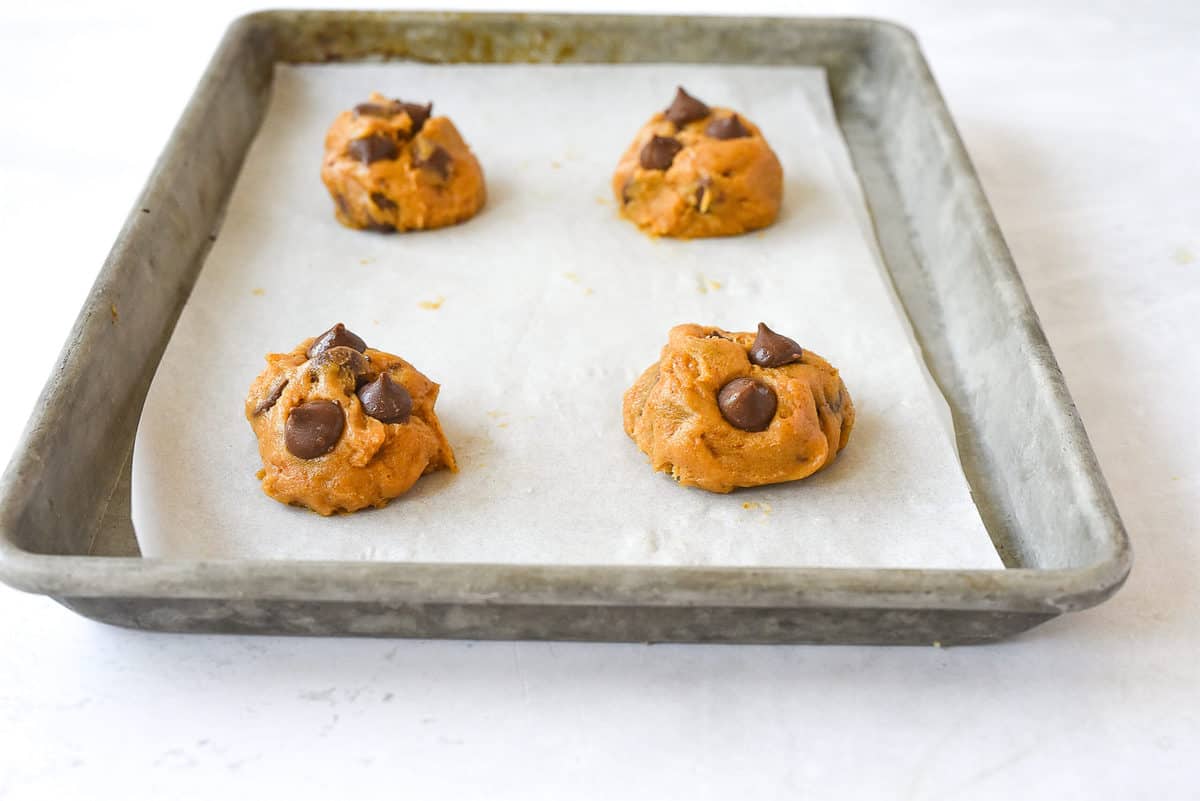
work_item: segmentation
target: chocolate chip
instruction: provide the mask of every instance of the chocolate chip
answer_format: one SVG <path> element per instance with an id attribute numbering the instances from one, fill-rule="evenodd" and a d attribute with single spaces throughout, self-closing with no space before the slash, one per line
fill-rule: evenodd
<path id="1" fill-rule="evenodd" d="M 340 345 L 326 348 L 315 354 L 311 360 L 311 368 L 318 370 L 328 364 L 333 364 L 344 370 L 354 378 L 356 386 L 359 381 L 365 378 L 369 370 L 368 361 L 362 353 L 350 347 Z"/>
<path id="2" fill-rule="evenodd" d="M 382 160 L 393 160 L 398 157 L 399 151 L 397 145 L 391 138 L 378 134 L 373 134 L 368 136 L 350 141 L 347 150 L 348 155 L 364 164 L 369 164 Z"/>
<path id="3" fill-rule="evenodd" d="M 300 459 L 314 459 L 331 451 L 336 445 L 343 431 L 345 423 L 343 410 L 336 402 L 325 400 L 307 402 L 292 409 L 285 424 L 285 445 L 288 451 Z"/>
<path id="4" fill-rule="evenodd" d="M 757 335 L 749 351 L 749 361 L 761 367 L 773 368 L 800 361 L 803 353 L 801 348 L 794 340 L 776 333 L 760 321 L 757 331 Z"/>
<path id="5" fill-rule="evenodd" d="M 633 185 L 633 179 L 629 177 L 622 186 L 621 195 L 622 205 L 627 205 L 632 200 L 631 189 Z"/>
<path id="6" fill-rule="evenodd" d="M 392 100 L 386 105 L 368 102 L 355 105 L 354 110 L 357 115 L 385 118 L 404 113 L 408 115 L 411 122 L 409 135 L 414 135 L 420 131 L 432 112 L 432 102 L 423 105 L 396 100 Z"/>
<path id="7" fill-rule="evenodd" d="M 639 160 L 640 164 L 644 169 L 655 170 L 667 170 L 671 165 L 676 155 L 683 149 L 683 145 L 674 138 L 655 136 L 640 151 Z"/>
<path id="8" fill-rule="evenodd" d="M 751 432 L 759 432 L 768 428 L 775 414 L 777 407 L 777 398 L 775 393 L 769 386 L 747 378 L 736 378 L 724 385 L 718 393 L 718 405 L 722 415 L 731 425 L 739 429 Z"/>
<path id="9" fill-rule="evenodd" d="M 348 217 L 352 214 L 347 200 L 344 195 L 339 193 L 334 195 L 335 202 L 343 215 Z"/>
<path id="10" fill-rule="evenodd" d="M 397 204 L 387 196 L 380 192 L 371 192 L 370 197 L 373 204 L 378 208 L 382 210 L 393 210 L 397 208 Z"/>
<path id="11" fill-rule="evenodd" d="M 425 123 L 431 115 L 432 109 L 432 102 L 422 105 L 400 101 L 393 101 L 399 111 L 407 114 L 411 121 L 410 135 L 414 135 L 421 131 Z"/>
<path id="12" fill-rule="evenodd" d="M 741 122 L 735 113 L 729 117 L 716 119 L 709 123 L 704 132 L 709 136 L 721 140 L 726 140 L 749 137 L 751 133 Z"/>
<path id="13" fill-rule="evenodd" d="M 701 101 L 689 95 L 680 85 L 675 97 L 671 104 L 664 112 L 665 118 L 678 126 L 682 126 L 690 122 L 704 118 L 711 113 L 709 107 Z"/>
<path id="14" fill-rule="evenodd" d="M 393 233 L 397 230 L 394 225 L 390 223 L 368 220 L 363 229 L 379 233 Z"/>
<path id="15" fill-rule="evenodd" d="M 354 106 L 354 112 L 360 116 L 385 117 L 390 116 L 397 112 L 392 104 L 384 105 L 373 103 L 362 103 Z"/>
<path id="16" fill-rule="evenodd" d="M 453 160 L 448 152 L 440 146 L 435 146 L 427 157 L 421 158 L 414 150 L 413 165 L 418 168 L 430 170 L 437 173 L 443 180 L 448 177 L 450 166 Z"/>
<path id="17" fill-rule="evenodd" d="M 312 359 L 321 352 L 330 348 L 339 347 L 347 347 L 360 352 L 365 352 L 367 344 L 340 322 L 316 338 L 306 353 L 307 358 Z"/>
<path id="18" fill-rule="evenodd" d="M 384 423 L 403 423 L 408 420 L 412 409 L 412 397 L 403 385 L 396 382 L 385 372 L 375 380 L 364 385 L 358 391 L 358 397 L 366 414 Z"/>
<path id="19" fill-rule="evenodd" d="M 282 378 L 276 381 L 270 389 L 266 397 L 261 400 L 255 408 L 254 415 L 260 415 L 270 410 L 278 401 L 288 383 L 288 379 Z"/>
<path id="20" fill-rule="evenodd" d="M 698 182 L 694 202 L 696 208 L 700 213 L 705 214 L 710 210 L 715 194 L 712 188 L 712 179 L 708 176 L 703 176 Z"/>

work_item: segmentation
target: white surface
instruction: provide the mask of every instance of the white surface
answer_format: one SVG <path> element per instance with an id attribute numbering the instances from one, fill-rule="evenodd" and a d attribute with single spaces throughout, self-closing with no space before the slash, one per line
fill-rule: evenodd
<path id="1" fill-rule="evenodd" d="M 863 224 L 865 211 L 820 69 L 696 66 L 442 66 L 393 64 L 279 67 L 266 120 L 247 160 L 221 231 L 155 376 L 139 426 L 133 461 L 133 519 L 145 557 L 220 557 L 528 563 L 1001 568 L 955 456 L 948 410 L 925 370 Z M 720 495 L 679 488 L 665 475 L 654 475 L 622 429 L 621 394 L 658 355 L 670 326 L 689 321 L 751 331 L 761 318 L 839 365 L 859 415 L 850 445 L 828 469 L 803 482 Z M 326 518 L 267 499 L 254 476 L 261 464 L 242 404 L 267 351 L 284 351 L 340 320 L 380 349 L 396 352 L 442 385 L 437 407 L 461 470 L 427 476 L 409 494 L 382 510 Z M 764 129 L 783 164 L 787 187 L 779 221 L 759 236 L 686 242 L 649 239 L 615 213 L 610 186 L 612 166 L 645 118 L 667 103 L 681 79 L 698 97 L 737 108 Z M 482 163 L 492 191 L 487 208 L 468 224 L 417 235 L 381 236 L 338 225 L 316 171 L 325 131 L 340 111 L 379 88 L 394 93 L 416 86 L 464 132 Z M 588 113 L 603 98 L 620 98 L 621 108 L 595 118 Z M 537 137 L 503 135 L 514 118 Z"/>
<path id="2" fill-rule="evenodd" d="M 1136 562 L 1127 586 L 1109 603 L 1050 623 L 1012 642 L 981 648 L 719 647 L 295 640 L 154 635 L 105 628 L 42 599 L 0 588 L 0 798 L 550 798 L 1196 798 L 1199 794 L 1200 585 L 1200 442 L 1193 423 L 1200 404 L 1200 161 L 1196 157 L 1197 4 L 1056 3 L 865 2 L 789 4 L 807 13 L 872 14 L 895 18 L 916 28 L 998 215 L 1134 540 Z M 0 399 L 0 452 L 9 452 L 92 278 L 227 19 L 242 4 L 216 1 L 195 10 L 120 0 L 95 6 L 46 2 L 5 7 L 0 32 L 0 162 L 6 254 L 0 308 L 10 339 L 22 331 L 21 364 Z M 87 125 L 60 123 L 66 100 Z M 781 11 L 765 3 L 743 2 L 737 11 Z M 34 117 L 52 101 L 53 117 Z"/>

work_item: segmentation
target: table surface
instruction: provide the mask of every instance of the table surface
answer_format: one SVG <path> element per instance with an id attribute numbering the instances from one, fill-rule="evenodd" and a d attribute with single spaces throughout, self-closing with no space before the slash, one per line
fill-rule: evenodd
<path id="1" fill-rule="evenodd" d="M 1136 566 L 1117 597 L 1093 610 L 1053 621 L 1008 643 L 965 648 L 739 647 L 391 641 L 179 636 L 117 630 L 82 619 L 48 600 L 0 587 L 0 799 L 243 797 L 648 798 L 1200 798 L 1200 530 L 1200 437 L 1193 422 L 1200 400 L 1200 163 L 1197 155 L 1200 4 L 1092 2 L 880 2 L 788 3 L 793 13 L 881 16 L 916 30 L 967 144 L 1073 394 L 1134 542 Z M 93 277 L 226 23 L 252 4 L 223 0 L 185 7 L 127 0 L 94 4 L 45 1 L 0 9 L 0 169 L 6 257 L 0 316 L 23 355 L 0 399 L 0 458 L 10 454 Z M 746 1 L 739 13 L 780 13 L 777 4 Z M 731 12 L 729 5 L 696 2 L 671 9 Z M 605 10 L 634 10 L 642 4 L 626 0 Z"/>

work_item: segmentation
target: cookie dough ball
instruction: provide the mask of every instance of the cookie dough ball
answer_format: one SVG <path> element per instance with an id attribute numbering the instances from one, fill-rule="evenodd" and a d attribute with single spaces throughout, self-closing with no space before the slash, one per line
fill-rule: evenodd
<path id="1" fill-rule="evenodd" d="M 440 387 L 398 356 L 367 347 L 364 341 L 339 323 L 318 337 L 306 340 L 290 352 L 267 355 L 267 367 L 255 380 L 246 399 L 245 414 L 257 438 L 264 468 L 258 473 L 265 494 L 283 503 L 302 506 L 324 515 L 382 506 L 409 490 L 422 475 L 444 469 L 456 471 L 455 458 L 434 410 Z"/>
<path id="2" fill-rule="evenodd" d="M 639 132 L 619 162 L 613 177 L 613 189 L 622 214 L 650 235 L 686 238 L 734 235 L 766 227 L 776 220 L 782 199 L 782 169 L 778 159 L 755 124 L 730 109 L 707 106 L 679 87 L 674 102 L 663 112 L 655 114 Z"/>
<path id="3" fill-rule="evenodd" d="M 438 228 L 462 222 L 475 215 L 485 203 L 486 191 L 481 167 L 449 118 L 432 116 L 432 102 L 424 105 L 388 99 L 375 92 L 369 101 L 339 115 L 326 135 L 322 179 L 335 203 L 335 215 L 342 224 L 352 228 L 385 232 Z"/>
<path id="4" fill-rule="evenodd" d="M 849 394 L 837 371 L 827 361 L 760 323 L 757 334 L 728 332 L 717 328 L 688 324 L 674 327 L 658 362 L 648 368 L 624 395 L 624 430 L 649 457 L 654 470 L 669 473 L 681 484 L 724 494 L 737 487 L 751 487 L 805 478 L 831 463 L 848 441 L 856 413 Z"/>

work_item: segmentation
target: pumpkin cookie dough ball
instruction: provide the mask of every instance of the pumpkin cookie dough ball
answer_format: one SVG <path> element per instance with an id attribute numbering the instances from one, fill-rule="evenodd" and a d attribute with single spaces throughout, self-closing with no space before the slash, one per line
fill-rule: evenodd
<path id="1" fill-rule="evenodd" d="M 245 413 L 257 438 L 264 468 L 259 473 L 265 494 L 283 503 L 302 506 L 324 515 L 386 505 L 391 500 L 405 493 L 422 475 L 444 469 L 456 471 L 455 458 L 433 409 L 440 387 L 398 356 L 367 347 L 363 340 L 339 323 L 318 337 L 306 340 L 290 352 L 267 355 L 268 367 L 255 379 L 245 403 Z"/>
<path id="2" fill-rule="evenodd" d="M 730 109 L 707 106 L 679 87 L 673 103 L 663 112 L 655 114 L 639 132 L 619 162 L 613 177 L 613 189 L 623 215 L 651 235 L 684 238 L 734 235 L 766 227 L 776 220 L 782 199 L 782 167 L 756 125 Z"/>
<path id="3" fill-rule="evenodd" d="M 852 400 L 836 369 L 822 358 L 760 323 L 757 334 L 728 332 L 717 328 L 689 324 L 673 327 L 659 361 L 648 368 L 624 395 L 624 430 L 650 458 L 654 470 L 668 472 L 681 484 L 724 494 L 737 487 L 750 487 L 802 479 L 830 464 L 849 439 L 855 416 Z"/>
<path id="4" fill-rule="evenodd" d="M 326 135 L 322 179 L 335 203 L 335 216 L 347 227 L 385 232 L 439 228 L 464 221 L 476 214 L 485 203 L 486 191 L 481 167 L 449 118 L 432 116 L 432 103 L 422 105 L 388 99 L 375 92 L 369 101 L 339 115 Z"/>

